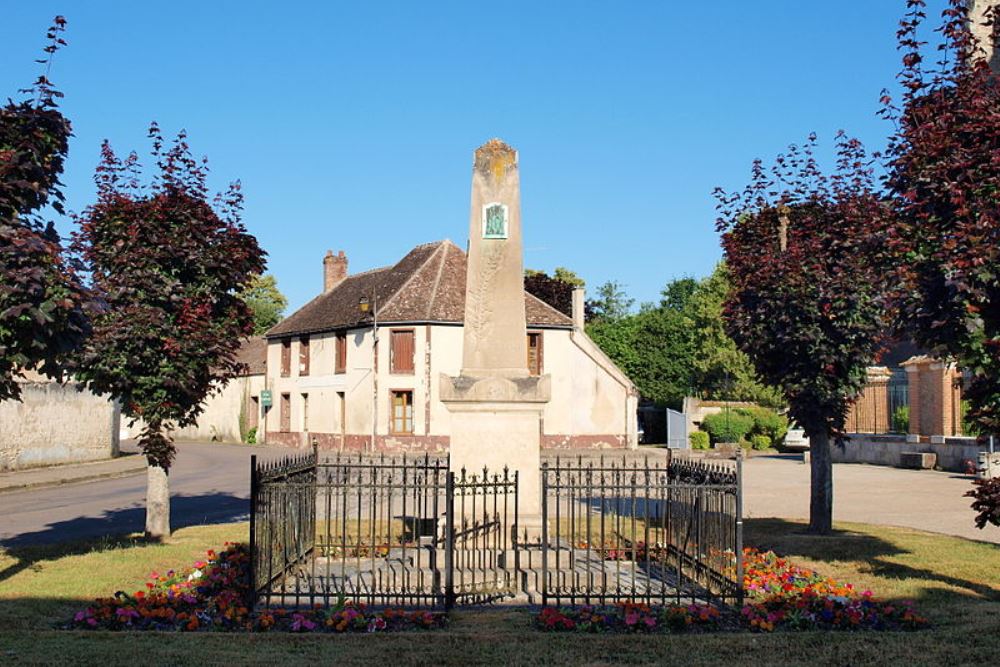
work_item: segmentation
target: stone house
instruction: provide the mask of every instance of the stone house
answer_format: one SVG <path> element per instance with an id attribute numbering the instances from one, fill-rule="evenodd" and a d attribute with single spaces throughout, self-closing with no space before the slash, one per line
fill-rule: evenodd
<path id="1" fill-rule="evenodd" d="M 231 443 L 244 442 L 251 430 L 259 428 L 260 406 L 260 393 L 265 385 L 266 340 L 261 335 L 244 340 L 236 356 L 236 360 L 244 364 L 245 371 L 222 386 L 215 389 L 205 400 L 202 413 L 194 425 L 172 430 L 171 435 L 175 440 L 188 441 L 213 441 Z M 128 419 L 122 419 L 120 434 L 121 439 L 137 438 L 145 426 L 141 419 L 130 426 Z"/>
<path id="2" fill-rule="evenodd" d="M 205 402 L 204 410 L 196 425 L 173 431 L 173 437 L 182 440 L 215 441 L 236 443 L 245 441 L 247 434 L 253 429 L 258 429 L 260 412 L 259 395 L 265 384 L 265 366 L 267 342 L 263 336 L 246 339 L 237 353 L 237 360 L 245 365 L 245 372 L 238 377 L 232 379 Z"/>
<path id="3" fill-rule="evenodd" d="M 440 378 L 461 373 L 467 266 L 466 253 L 449 240 L 419 245 L 393 265 L 348 276 L 346 255 L 328 252 L 324 260 L 324 288 L 321 294 L 267 332 L 266 389 L 270 392 L 271 406 L 261 408 L 265 442 L 303 448 L 315 440 L 321 448 L 346 451 L 441 452 L 449 450 L 450 414 L 441 400 Z M 583 290 L 574 293 L 574 317 L 569 317 L 525 292 L 527 352 L 525 363 L 532 375 L 551 375 L 551 400 L 543 409 L 540 439 L 542 448 L 636 448 L 636 391 L 634 385 L 583 332 Z"/>

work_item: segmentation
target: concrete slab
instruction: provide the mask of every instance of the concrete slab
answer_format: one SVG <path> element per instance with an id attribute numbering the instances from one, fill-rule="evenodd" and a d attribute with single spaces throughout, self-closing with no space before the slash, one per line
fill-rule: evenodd
<path id="1" fill-rule="evenodd" d="M 909 470 L 859 464 L 834 464 L 834 521 L 841 521 L 900 526 L 1000 544 L 1000 527 L 989 526 L 979 531 L 972 522 L 975 514 L 970 507 L 971 499 L 962 495 L 972 488 L 972 476 L 924 470 Z M 807 519 L 809 503 L 810 468 L 796 455 L 754 456 L 744 462 L 744 514 L 746 518 L 767 517 Z"/>

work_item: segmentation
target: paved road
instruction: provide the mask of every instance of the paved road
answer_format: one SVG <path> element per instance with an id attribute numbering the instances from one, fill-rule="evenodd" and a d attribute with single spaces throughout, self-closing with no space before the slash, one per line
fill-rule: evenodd
<path id="1" fill-rule="evenodd" d="M 835 464 L 834 469 L 834 520 L 898 526 L 955 535 L 975 540 L 1000 543 L 1000 527 L 989 526 L 982 530 L 977 529 L 973 522 L 975 514 L 970 507 L 971 499 L 962 495 L 971 488 L 971 477 L 954 473 L 911 470 L 856 464 Z M 792 456 L 762 456 L 748 459 L 744 465 L 744 515 L 750 517 L 808 518 L 810 467 Z"/>
<path id="2" fill-rule="evenodd" d="M 138 531 L 144 528 L 146 478 L 144 472 L 126 477 L 70 484 L 57 487 L 0 493 L 0 545 L 11 547 Z M 249 492 L 249 459 L 252 453 L 264 457 L 287 454 L 287 449 L 218 444 L 179 443 L 178 455 L 170 475 L 172 503 L 172 526 L 176 528 L 193 525 L 237 520 L 247 516 Z"/>
<path id="3" fill-rule="evenodd" d="M 927 471 L 914 471 L 875 466 L 838 464 L 834 468 L 835 520 L 903 526 L 1000 543 L 1000 528 L 989 527 L 980 532 L 972 523 L 973 513 L 962 494 L 970 488 L 970 479 L 965 475 Z M 0 494 L 0 545 L 11 547 L 143 530 L 144 522 L 145 474 L 126 477 Z M 249 456 L 254 453 L 264 457 L 285 455 L 288 449 L 232 445 L 181 443 L 171 477 L 173 527 L 238 520 L 247 516 L 249 492 Z M 808 514 L 809 467 L 787 457 L 763 456 L 745 461 L 745 513 L 747 517 L 807 518 Z"/>

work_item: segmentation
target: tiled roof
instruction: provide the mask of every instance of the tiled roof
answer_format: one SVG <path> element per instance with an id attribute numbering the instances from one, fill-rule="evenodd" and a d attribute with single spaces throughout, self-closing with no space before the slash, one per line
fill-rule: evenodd
<path id="1" fill-rule="evenodd" d="M 266 339 L 262 336 L 254 336 L 244 340 L 236 354 L 236 360 L 241 363 L 246 365 L 245 375 L 263 375 L 266 370 L 266 356 L 267 344 Z"/>
<path id="2" fill-rule="evenodd" d="M 372 315 L 361 313 L 357 305 L 362 296 L 377 298 L 379 321 L 388 323 L 427 322 L 463 323 L 467 265 L 466 254 L 451 241 L 445 240 L 418 246 L 412 250 L 395 265 L 348 276 L 329 292 L 321 294 L 267 332 L 266 336 L 270 338 L 347 328 L 369 326 Z M 571 319 L 532 295 L 524 293 L 528 326 L 557 327 L 571 328 Z"/>

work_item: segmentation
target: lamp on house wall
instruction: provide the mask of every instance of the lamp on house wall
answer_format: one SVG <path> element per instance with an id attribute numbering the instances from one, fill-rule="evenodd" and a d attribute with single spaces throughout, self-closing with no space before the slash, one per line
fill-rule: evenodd
<path id="1" fill-rule="evenodd" d="M 377 299 L 373 293 L 371 298 L 365 295 L 361 296 L 358 303 L 359 311 L 365 316 L 369 311 L 372 313 L 373 329 L 372 352 L 372 363 L 373 403 L 370 451 L 374 453 L 377 434 L 378 407 L 377 398 L 377 380 L 376 347 L 378 340 L 377 307 Z"/>

